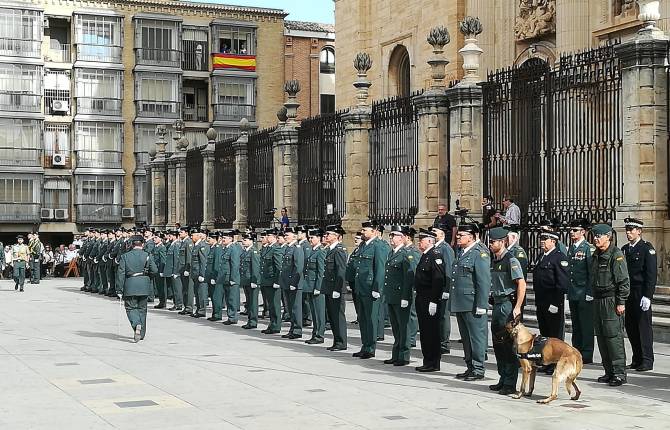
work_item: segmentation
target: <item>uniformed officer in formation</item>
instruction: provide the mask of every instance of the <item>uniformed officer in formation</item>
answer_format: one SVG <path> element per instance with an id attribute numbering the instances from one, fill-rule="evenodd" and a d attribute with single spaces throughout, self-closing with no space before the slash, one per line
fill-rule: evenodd
<path id="1" fill-rule="evenodd" d="M 451 315 L 448 308 L 448 301 L 451 278 L 451 272 L 445 272 L 445 281 L 440 299 L 444 302 L 440 309 L 440 336 L 441 354 L 450 354 L 450 352 Z M 433 232 L 436 236 L 435 249 L 440 251 L 442 258 L 446 267 L 450 268 L 452 266 L 455 256 L 454 250 L 445 240 L 447 234 L 451 228 L 447 225 L 442 224 L 432 227 Z"/>
<path id="2" fill-rule="evenodd" d="M 274 229 L 267 229 L 264 236 L 265 242 L 261 248 L 260 283 L 264 298 L 264 307 L 268 308 L 270 323 L 266 329 L 261 331 L 263 334 L 276 334 L 280 333 L 281 327 L 281 294 L 279 280 L 279 276 L 282 265 L 283 250 L 277 241 L 277 231 Z"/>
<path id="3" fill-rule="evenodd" d="M 359 231 L 354 234 L 354 246 L 351 253 L 348 258 L 345 274 L 345 279 L 351 292 L 356 315 L 358 316 L 359 313 L 359 302 L 357 298 L 355 283 L 356 283 L 356 274 L 358 270 L 358 266 L 360 261 L 359 255 L 363 244 L 363 233 Z M 353 323 L 358 324 L 358 317 Z"/>
<path id="4" fill-rule="evenodd" d="M 29 240 L 28 245 L 30 256 L 30 284 L 39 284 L 41 276 L 41 257 L 43 249 L 43 246 L 36 231 L 28 235 Z"/>
<path id="5" fill-rule="evenodd" d="M 405 249 L 409 256 L 413 256 L 410 260 L 410 266 L 413 272 L 415 273 L 421 254 L 414 244 L 414 239 L 417 231 L 412 227 L 408 226 L 404 226 L 403 229 L 405 240 Z M 410 302 L 410 314 L 408 324 L 408 339 L 411 347 L 416 347 L 416 338 L 418 331 L 418 319 L 416 311 L 416 301 L 415 299 Z M 416 291 L 412 290 L 413 298 L 416 298 Z M 445 267 L 445 272 L 449 269 Z"/>
<path id="6" fill-rule="evenodd" d="M 550 220 L 545 219 L 540 222 L 540 233 L 553 233 L 558 237 L 558 232 L 561 226 L 560 220 L 556 218 L 553 218 Z M 567 255 L 567 247 L 559 238 L 556 241 L 556 247 L 560 250 L 563 255 Z"/>
<path id="7" fill-rule="evenodd" d="M 307 261 L 312 249 L 308 239 L 308 230 L 317 228 L 315 226 L 305 225 L 301 225 L 295 228 L 298 244 L 300 246 L 303 251 L 305 263 Z M 303 286 L 302 307 L 303 327 L 309 327 L 312 323 L 312 315 L 310 307 L 310 297 L 304 292 L 306 287 L 304 277 L 303 279 Z"/>
<path id="8" fill-rule="evenodd" d="M 193 246 L 193 242 L 189 236 L 189 230 L 185 227 L 180 227 L 178 235 L 180 240 L 179 259 L 179 270 L 180 282 L 179 284 L 175 283 L 176 288 L 181 287 L 180 291 L 182 295 L 183 310 L 178 313 L 182 315 L 191 315 L 193 312 L 193 307 L 194 293 L 193 282 L 190 276 L 192 256 Z M 176 289 L 174 294 L 177 294 Z"/>
<path id="9" fill-rule="evenodd" d="M 246 300 L 246 310 L 248 317 L 248 323 L 242 326 L 243 329 L 257 329 L 258 321 L 260 275 L 260 252 L 254 247 L 255 235 L 252 231 L 242 234 L 242 250 L 240 256 L 240 284 L 243 289 Z"/>
<path id="10" fill-rule="evenodd" d="M 499 379 L 497 383 L 488 387 L 502 395 L 515 394 L 519 363 L 505 326 L 508 321 L 520 315 L 525 296 L 526 286 L 524 275 L 520 263 L 507 248 L 508 231 L 501 227 L 495 227 L 489 231 L 489 248 L 492 254 L 491 263 L 491 299 L 493 307 L 491 321 L 491 329 Z"/>
<path id="11" fill-rule="evenodd" d="M 230 229 L 220 232 L 222 249 L 221 262 L 219 272 L 219 281 L 223 286 L 223 291 L 226 309 L 227 319 L 223 324 L 228 325 L 233 325 L 238 323 L 240 307 L 240 256 L 242 252 L 242 248 L 234 239 L 239 232 L 237 230 Z M 227 275 L 225 278 L 220 277 L 223 272 Z"/>
<path id="12" fill-rule="evenodd" d="M 158 276 L 154 277 L 154 286 L 155 294 L 158 298 L 158 304 L 153 307 L 157 309 L 162 309 L 166 308 L 166 294 L 164 273 L 165 263 L 167 258 L 167 254 L 165 246 L 163 242 L 165 235 L 162 233 L 156 233 L 152 238 L 154 245 L 152 256 L 159 272 Z"/>
<path id="13" fill-rule="evenodd" d="M 593 362 L 594 341 L 593 326 L 593 294 L 590 283 L 591 259 L 595 247 L 587 242 L 585 238 L 586 232 L 589 227 L 588 221 L 584 219 L 575 219 L 570 224 L 570 233 L 571 243 L 568 249 L 569 277 L 568 298 L 572 323 L 572 345 L 581 352 L 583 364 L 589 364 Z"/>
<path id="14" fill-rule="evenodd" d="M 630 280 L 630 293 L 626 302 L 625 325 L 628 338 L 632 348 L 632 360 L 628 367 L 642 372 L 652 370 L 654 361 L 652 319 L 652 301 L 655 290 L 657 275 L 657 259 L 656 252 L 652 244 L 641 237 L 644 223 L 638 219 L 627 217 L 624 221 L 628 243 L 622 246 L 622 251 L 626 258 L 628 272 Z"/>
<path id="15" fill-rule="evenodd" d="M 307 231 L 309 249 L 305 254 L 304 270 L 303 295 L 307 297 L 308 305 L 307 309 L 311 312 L 312 331 L 310 339 L 306 340 L 305 343 L 310 344 L 319 344 L 324 343 L 325 326 L 326 322 L 325 301 L 325 296 L 322 292 L 325 267 L 325 251 L 321 246 L 321 238 L 323 234 L 322 230 L 317 228 L 312 228 Z M 310 320 L 303 319 L 303 323 Z"/>
<path id="16" fill-rule="evenodd" d="M 28 246 L 24 244 L 24 237 L 20 234 L 17 238 L 17 243 L 12 246 L 13 279 L 15 283 L 15 291 L 18 290 L 22 293 L 24 290 L 26 267 L 30 259 L 30 254 Z"/>
<path id="17" fill-rule="evenodd" d="M 622 252 L 611 242 L 613 233 L 612 228 L 605 224 L 597 224 L 592 229 L 594 244 L 596 248 L 592 258 L 591 283 L 594 296 L 594 331 L 596 336 L 605 374 L 597 379 L 599 383 L 607 383 L 611 386 L 620 386 L 626 382 L 626 359 L 623 338 L 624 316 L 626 309 L 626 304 L 630 291 L 630 282 L 625 258 Z"/>
<path id="18" fill-rule="evenodd" d="M 166 259 L 165 266 L 163 270 L 163 274 L 166 280 L 166 284 L 173 298 L 173 306 L 168 310 L 173 311 L 183 311 L 183 300 L 181 284 L 181 274 L 180 270 L 181 266 L 180 261 L 180 255 L 181 241 L 178 237 L 179 231 L 171 231 L 169 235 L 170 239 L 170 243 L 167 247 L 166 254 Z"/>
<path id="19" fill-rule="evenodd" d="M 459 330 L 462 340 L 467 370 L 456 377 L 468 381 L 483 379 L 485 372 L 484 366 L 486 354 L 488 333 L 487 318 L 488 301 L 491 285 L 490 257 L 488 251 L 477 238 L 478 228 L 475 224 L 462 224 L 458 227 L 457 240 L 459 249 L 451 269 L 451 286 L 448 299 L 451 313 L 456 315 Z M 416 312 L 420 315 L 418 304 Z"/>
<path id="20" fill-rule="evenodd" d="M 324 259 L 324 277 L 322 283 L 321 292 L 325 297 L 325 305 L 333 336 L 333 344 L 327 349 L 333 351 L 347 350 L 347 324 L 345 315 L 346 303 L 344 296 L 346 291 L 345 282 L 345 276 L 347 265 L 347 254 L 346 249 L 342 246 L 341 241 L 342 236 L 345 232 L 340 225 L 330 225 L 326 227 L 326 233 L 325 240 L 328 247 Z"/>
<path id="21" fill-rule="evenodd" d="M 116 278 L 116 294 L 124 299 L 126 313 L 134 333 L 134 341 L 138 342 L 145 338 L 146 332 L 147 303 L 149 295 L 153 293 L 151 279 L 159 273 L 153 258 L 143 250 L 144 236 L 136 235 L 131 238 L 133 249 L 120 257 Z"/>
<path id="22" fill-rule="evenodd" d="M 508 242 L 508 251 L 518 260 L 521 265 L 525 280 L 527 276 L 529 264 L 528 256 L 526 252 L 519 243 L 520 236 L 519 235 L 519 230 L 518 226 L 507 226 L 508 236 L 507 238 Z"/>
<path id="23" fill-rule="evenodd" d="M 302 338 L 302 294 L 304 263 L 304 252 L 297 242 L 296 231 L 294 227 L 287 227 L 284 232 L 285 245 L 283 251 L 282 262 L 279 277 L 279 283 L 282 290 L 285 294 L 287 311 L 290 318 L 290 328 L 288 333 L 282 335 L 282 338 L 291 339 L 298 339 Z"/>
<path id="24" fill-rule="evenodd" d="M 193 285 L 194 294 L 196 302 L 196 309 L 190 316 L 197 318 L 206 317 L 207 293 L 207 285 L 204 278 L 209 250 L 209 246 L 206 242 L 204 233 L 200 229 L 196 229 L 190 233 L 193 244 L 191 259 L 191 278 Z"/>

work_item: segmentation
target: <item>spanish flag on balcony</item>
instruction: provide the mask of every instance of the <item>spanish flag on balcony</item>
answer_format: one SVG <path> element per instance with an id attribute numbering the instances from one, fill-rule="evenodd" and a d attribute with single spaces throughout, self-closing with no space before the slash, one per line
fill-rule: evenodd
<path id="1" fill-rule="evenodd" d="M 242 55 L 218 53 L 213 54 L 213 69 L 234 69 L 250 71 L 256 71 L 256 57 L 252 55 Z"/>

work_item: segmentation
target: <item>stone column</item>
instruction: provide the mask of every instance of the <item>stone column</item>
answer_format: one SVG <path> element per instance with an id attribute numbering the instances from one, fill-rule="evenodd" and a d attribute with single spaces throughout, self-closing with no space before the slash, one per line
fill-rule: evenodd
<path id="1" fill-rule="evenodd" d="M 233 145 L 234 149 L 236 170 L 236 188 L 235 192 L 236 200 L 236 216 L 233 224 L 233 228 L 240 230 L 247 228 L 248 224 L 248 138 L 250 127 L 248 120 L 244 117 L 240 123 L 240 130 L 241 134 Z"/>
<path id="2" fill-rule="evenodd" d="M 369 215 L 369 135 L 371 127 L 371 107 L 368 100 L 370 82 L 366 76 L 372 65 L 372 61 L 367 53 L 359 52 L 354 59 L 354 66 L 357 71 L 357 79 L 354 83 L 357 93 L 356 97 L 357 105 L 342 116 L 345 126 L 346 181 L 345 186 L 345 201 L 346 213 L 342 220 L 343 227 L 348 234 L 360 230 L 362 222 L 368 219 Z M 352 236 L 347 234 L 347 243 Z"/>
<path id="3" fill-rule="evenodd" d="M 157 139 L 155 146 L 149 149 L 150 162 L 151 168 L 151 177 L 147 179 L 151 181 L 152 203 L 152 213 L 149 217 L 150 227 L 158 229 L 163 229 L 167 223 L 167 213 L 165 203 L 166 198 L 167 176 L 167 169 L 165 153 L 166 142 L 165 140 L 166 128 L 162 125 L 158 125 L 155 132 Z"/>
<path id="4" fill-rule="evenodd" d="M 186 152 L 190 142 L 182 135 L 184 128 L 184 124 L 182 120 L 176 120 L 173 126 L 175 132 L 174 136 L 176 152 L 170 157 L 169 162 L 174 170 L 173 181 L 169 196 L 170 200 L 168 203 L 169 211 L 170 227 L 175 227 L 176 222 L 182 225 L 186 225 Z"/>
<path id="5" fill-rule="evenodd" d="M 215 204 L 214 202 L 215 194 L 211 192 L 214 188 L 214 178 L 215 148 L 217 133 L 212 127 L 207 132 L 208 143 L 206 147 L 201 150 L 203 158 L 203 221 L 202 228 L 211 230 L 214 229 L 214 220 L 215 216 L 214 211 Z"/>
<path id="6" fill-rule="evenodd" d="M 177 221 L 176 212 L 176 182 L 177 178 L 176 171 L 176 160 L 173 155 L 166 160 L 168 189 L 167 218 L 166 227 L 170 228 L 174 228 Z M 155 206 L 156 202 L 154 200 L 153 205 Z"/>
<path id="7" fill-rule="evenodd" d="M 277 208 L 286 207 L 290 219 L 297 219 L 298 211 L 298 133 L 299 123 L 296 118 L 298 105 L 296 96 L 300 89 L 298 80 L 288 80 L 284 86 L 284 90 L 288 95 L 287 100 L 284 104 L 287 118 L 285 122 L 279 125 L 273 134 L 274 194 L 274 201 Z"/>
<path id="8" fill-rule="evenodd" d="M 449 61 L 444 57 L 443 50 L 444 46 L 450 42 L 450 36 L 446 27 L 440 26 L 432 29 L 427 39 L 428 43 L 433 46 L 433 56 L 428 61 L 432 69 L 431 74 L 432 80 L 431 87 L 421 95 L 416 97 L 415 101 L 418 111 L 419 140 L 418 145 L 418 212 L 415 218 L 415 224 L 419 226 L 430 226 L 437 213 L 437 207 L 439 203 L 449 204 L 448 174 L 449 176 L 447 130 L 449 117 L 448 102 L 445 91 L 445 67 Z"/>
<path id="9" fill-rule="evenodd" d="M 646 24 L 633 39 L 616 47 L 621 64 L 622 77 L 623 129 L 623 190 L 622 203 L 617 209 L 617 220 L 613 223 L 617 230 L 622 231 L 624 217 L 631 216 L 644 221 L 645 239 L 653 243 L 657 250 L 660 267 L 659 276 L 663 282 L 670 279 L 670 269 L 666 260 L 667 250 L 670 246 L 670 224 L 668 220 L 668 163 L 667 96 L 668 76 L 665 64 L 668 50 L 668 37 L 654 25 L 659 16 L 657 2 L 640 2 L 640 19 Z"/>

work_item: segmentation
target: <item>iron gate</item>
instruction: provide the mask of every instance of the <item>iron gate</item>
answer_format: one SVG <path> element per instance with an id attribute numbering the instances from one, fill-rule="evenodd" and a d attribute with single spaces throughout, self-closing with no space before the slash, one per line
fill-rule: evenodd
<path id="1" fill-rule="evenodd" d="M 345 191 L 346 161 L 344 137 L 344 124 L 342 118 L 343 111 L 337 113 L 318 116 L 303 120 L 299 129 L 298 198 L 298 223 L 303 224 L 317 225 L 324 227 L 329 224 L 339 223 L 345 213 Z"/>
<path id="2" fill-rule="evenodd" d="M 248 214 L 248 222 L 253 228 L 264 227 L 269 227 L 274 223 L 274 218 L 271 212 L 274 207 L 273 155 L 273 142 L 271 134 L 276 128 L 269 128 L 249 134 L 248 144 L 248 168 L 249 172 L 248 179 L 248 203 L 249 207 Z"/>
<path id="3" fill-rule="evenodd" d="M 373 103 L 371 120 L 372 124 L 370 139 L 369 202 L 369 217 L 383 224 L 412 224 L 418 209 L 418 113 L 413 98 L 422 92 L 418 92 L 406 97 L 395 97 Z"/>
<path id="4" fill-rule="evenodd" d="M 532 59 L 520 66 L 491 73 L 483 85 L 484 107 L 484 194 L 491 194 L 497 203 L 505 196 L 511 196 L 521 209 L 523 229 L 522 244 L 531 253 L 532 261 L 539 252 L 539 223 L 545 219 L 557 219 L 564 225 L 574 218 L 583 217 L 593 222 L 608 222 L 616 218 L 616 208 L 622 197 L 622 121 L 621 78 L 619 63 L 612 44 L 588 51 L 561 57 L 558 66 L 553 70 L 541 59 Z M 563 228 L 561 234 L 567 238 L 567 230 Z"/>
<path id="5" fill-rule="evenodd" d="M 218 229 L 227 228 L 232 228 L 232 224 L 236 217 L 236 168 L 235 161 L 234 144 L 237 138 L 229 138 L 229 139 L 215 143 L 214 176 L 214 191 L 209 194 L 214 196 L 214 227 Z"/>
<path id="6" fill-rule="evenodd" d="M 186 225 L 193 227 L 199 227 L 203 221 L 203 158 L 199 147 L 188 149 L 186 157 Z"/>

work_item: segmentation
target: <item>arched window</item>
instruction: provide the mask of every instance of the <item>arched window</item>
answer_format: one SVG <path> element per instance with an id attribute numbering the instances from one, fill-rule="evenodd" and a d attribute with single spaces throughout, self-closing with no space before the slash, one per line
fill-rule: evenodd
<path id="1" fill-rule="evenodd" d="M 409 54 L 405 46 L 401 45 L 397 45 L 394 49 L 390 57 L 389 66 L 389 89 L 392 94 L 400 96 L 409 96 L 411 87 L 410 70 L 410 59 Z"/>
<path id="2" fill-rule="evenodd" d="M 333 47 L 326 47 L 321 51 L 320 56 L 320 73 L 329 74 L 335 74 L 335 53 Z"/>

